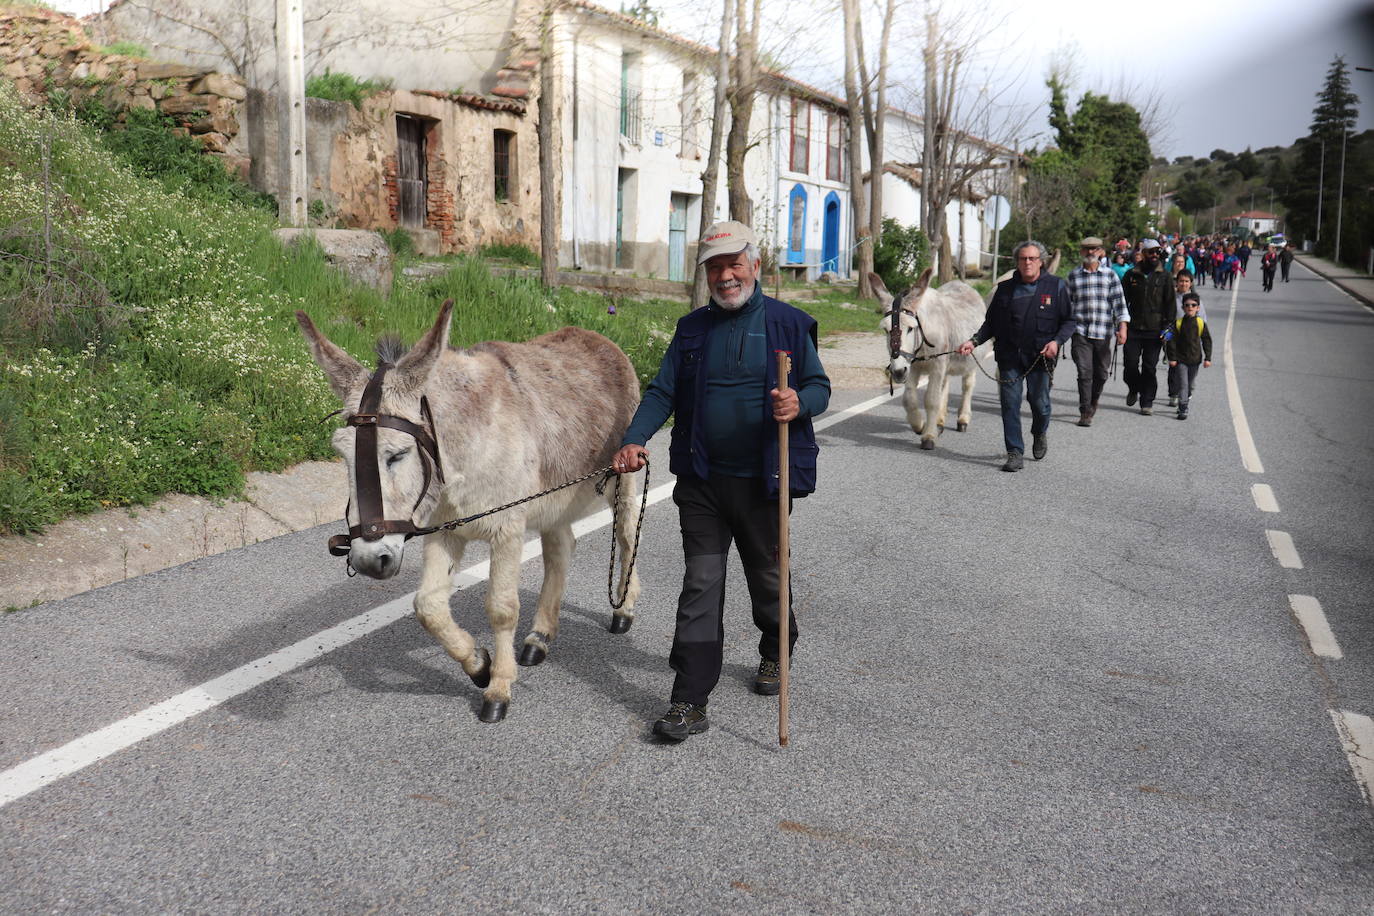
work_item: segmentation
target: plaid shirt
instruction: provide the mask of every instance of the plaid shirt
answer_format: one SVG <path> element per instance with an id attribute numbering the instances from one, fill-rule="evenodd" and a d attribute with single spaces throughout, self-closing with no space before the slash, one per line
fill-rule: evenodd
<path id="1" fill-rule="evenodd" d="M 1077 333 L 1091 339 L 1104 339 L 1110 337 L 1118 323 L 1131 321 L 1120 281 L 1113 270 L 1107 265 L 1099 263 L 1098 271 L 1089 272 L 1080 266 L 1071 271 L 1067 280 Z"/>

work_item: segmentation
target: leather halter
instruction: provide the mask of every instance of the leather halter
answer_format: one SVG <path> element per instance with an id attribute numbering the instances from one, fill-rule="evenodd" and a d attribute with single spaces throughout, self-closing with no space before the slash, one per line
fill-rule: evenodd
<path id="1" fill-rule="evenodd" d="M 336 556 L 348 556 L 352 539 L 360 538 L 368 542 L 379 540 L 387 534 L 403 534 L 407 540 L 423 532 L 413 523 L 413 516 L 429 489 L 433 475 L 444 484 L 444 475 L 437 442 L 437 433 L 427 399 L 422 395 L 420 402 L 422 420 L 428 428 L 420 426 L 402 417 L 378 412 L 385 375 L 394 366 L 382 361 L 363 391 L 357 411 L 346 419 L 346 425 L 356 428 L 354 473 L 360 524 L 349 527 L 348 534 L 333 535 L 329 540 L 329 552 Z M 387 520 L 384 513 L 379 462 L 379 447 L 377 433 L 379 426 L 393 429 L 411 436 L 419 448 L 424 475 L 423 486 L 407 520 Z"/>
<path id="2" fill-rule="evenodd" d="M 907 358 L 911 362 L 915 362 L 919 351 L 922 346 L 930 346 L 929 342 L 925 335 L 918 315 L 914 309 L 907 309 L 903 307 L 904 295 L 896 298 L 890 310 L 884 313 L 884 317 L 891 317 L 891 326 L 888 333 L 888 346 L 890 358 L 894 360 L 900 356 Z M 911 351 L 901 350 L 901 341 L 903 334 L 900 318 L 902 314 L 910 315 L 916 322 L 917 342 L 915 349 Z"/>

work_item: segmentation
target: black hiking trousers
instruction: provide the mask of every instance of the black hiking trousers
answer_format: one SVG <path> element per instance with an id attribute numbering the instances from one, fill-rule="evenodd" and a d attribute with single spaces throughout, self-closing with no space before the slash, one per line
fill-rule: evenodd
<path id="1" fill-rule="evenodd" d="M 683 587 L 679 599 L 673 643 L 669 661 L 676 674 L 670 701 L 705 705 L 722 671 L 727 557 L 732 541 L 736 543 L 749 591 L 754 625 L 760 630 L 759 655 L 775 662 L 779 656 L 778 501 L 766 497 L 762 479 L 714 475 L 706 481 L 679 476 L 672 496 L 679 509 L 685 561 Z M 789 613 L 790 646 L 794 646 L 799 636 L 795 616 Z"/>

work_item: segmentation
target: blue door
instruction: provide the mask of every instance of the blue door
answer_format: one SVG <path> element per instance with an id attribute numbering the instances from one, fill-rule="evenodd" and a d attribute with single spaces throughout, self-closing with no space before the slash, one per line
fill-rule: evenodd
<path id="1" fill-rule="evenodd" d="M 670 194 L 669 253 L 669 280 L 682 282 L 686 280 L 686 248 L 688 205 L 688 196 L 683 194 Z"/>
<path id="2" fill-rule="evenodd" d="M 789 194 L 789 224 L 787 262 L 800 264 L 805 262 L 805 240 L 807 196 L 804 188 L 798 183 Z"/>
<path id="3" fill-rule="evenodd" d="M 832 191 L 825 198 L 822 249 L 822 271 L 831 271 L 839 274 L 840 201 L 836 192 Z"/>

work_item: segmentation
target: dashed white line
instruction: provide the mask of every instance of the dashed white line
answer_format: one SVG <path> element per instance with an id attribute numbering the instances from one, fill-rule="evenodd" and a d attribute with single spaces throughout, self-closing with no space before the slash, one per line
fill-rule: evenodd
<path id="1" fill-rule="evenodd" d="M 1282 567 L 1290 569 L 1303 569 L 1303 564 L 1291 537 L 1287 532 L 1267 529 L 1266 534 L 1271 551 L 1276 559 Z"/>
<path id="2" fill-rule="evenodd" d="M 1371 794 L 1371 789 L 1374 785 L 1374 722 L 1369 717 L 1345 710 L 1328 710 L 1340 737 L 1356 782 L 1366 803 L 1374 804 L 1374 798 Z"/>
<path id="3" fill-rule="evenodd" d="M 1337 659 L 1343 658 L 1343 653 L 1320 604 L 1315 597 L 1304 595 L 1288 595 L 1290 607 L 1306 634 L 1313 653 L 1324 658 Z"/>
<path id="4" fill-rule="evenodd" d="M 1280 511 L 1271 486 L 1264 484 L 1253 484 L 1252 489 L 1252 496 L 1258 509 L 1265 512 L 1276 513 Z"/>
<path id="5" fill-rule="evenodd" d="M 1236 307 L 1239 285 L 1233 288 L 1224 343 L 1225 374 L 1229 405 L 1244 468 L 1254 473 L 1263 473 L 1263 466 L 1250 431 L 1242 403 L 1235 371 L 1232 342 Z"/>

